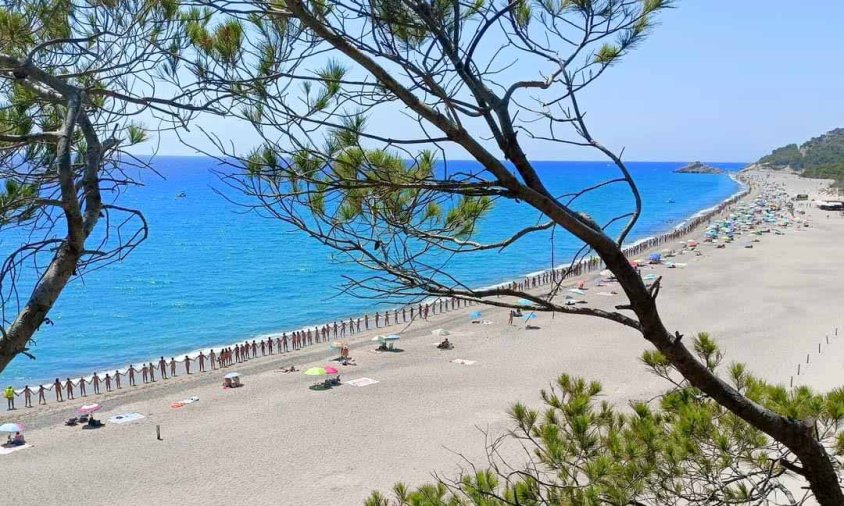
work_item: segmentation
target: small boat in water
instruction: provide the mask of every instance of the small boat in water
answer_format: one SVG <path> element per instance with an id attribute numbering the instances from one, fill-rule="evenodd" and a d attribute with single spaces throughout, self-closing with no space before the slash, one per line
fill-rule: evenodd
<path id="1" fill-rule="evenodd" d="M 185 198 L 187 196 L 186 193 L 187 192 L 181 191 L 177 196 L 177 198 Z"/>

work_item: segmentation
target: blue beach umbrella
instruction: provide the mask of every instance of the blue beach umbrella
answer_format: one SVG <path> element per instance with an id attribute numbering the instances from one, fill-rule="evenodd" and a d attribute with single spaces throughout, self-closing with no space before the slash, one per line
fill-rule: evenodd
<path id="1" fill-rule="evenodd" d="M 399 340 L 400 338 L 400 336 L 395 334 L 394 334 L 384 337 L 385 342 L 386 341 L 392 341 Z"/>
<path id="2" fill-rule="evenodd" d="M 477 319 L 481 317 L 482 315 L 483 314 L 479 311 L 475 311 L 469 314 L 472 319 Z"/>

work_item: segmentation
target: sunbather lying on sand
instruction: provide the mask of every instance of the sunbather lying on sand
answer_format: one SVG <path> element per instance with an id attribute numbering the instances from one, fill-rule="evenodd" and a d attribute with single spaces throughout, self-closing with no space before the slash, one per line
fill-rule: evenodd
<path id="1" fill-rule="evenodd" d="M 298 372 L 299 371 L 295 368 L 296 367 L 292 365 L 288 368 L 283 368 L 282 367 L 281 372 L 286 373 Z"/>

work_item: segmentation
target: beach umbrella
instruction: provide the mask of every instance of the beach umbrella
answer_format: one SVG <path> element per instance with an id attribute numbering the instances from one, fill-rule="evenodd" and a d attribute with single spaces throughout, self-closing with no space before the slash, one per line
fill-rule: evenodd
<path id="1" fill-rule="evenodd" d="M 0 426 L 0 432 L 5 432 L 10 433 L 15 432 L 23 432 L 25 427 L 21 424 L 15 423 L 6 423 L 1 425 Z"/>
<path id="2" fill-rule="evenodd" d="M 102 406 L 96 403 L 93 404 L 81 406 L 77 411 L 81 414 L 91 414 L 102 409 Z"/>
<path id="3" fill-rule="evenodd" d="M 325 375 L 327 374 L 326 369 L 319 367 L 308 368 L 304 373 L 305 375 L 314 376 L 318 376 Z"/>
<path id="4" fill-rule="evenodd" d="M 224 379 L 232 379 L 237 378 L 239 377 L 239 373 L 235 372 L 232 372 L 225 375 L 224 374 Z"/>
<path id="5" fill-rule="evenodd" d="M 474 312 L 470 313 L 470 317 L 473 319 L 477 319 L 481 318 L 482 314 L 480 311 L 472 311 Z"/>
<path id="6" fill-rule="evenodd" d="M 654 253 L 649 256 L 649 261 L 654 262 L 660 262 L 661 260 L 661 255 L 658 253 Z"/>
<path id="7" fill-rule="evenodd" d="M 330 375 L 337 374 L 340 372 L 335 368 L 330 366 L 326 366 L 322 369 L 324 369 L 325 373 Z"/>
<path id="8" fill-rule="evenodd" d="M 523 317 L 526 321 L 537 318 L 537 316 L 535 313 L 531 312 Z"/>
<path id="9" fill-rule="evenodd" d="M 385 337 L 384 338 L 385 341 L 395 341 L 400 339 L 400 336 L 396 334 L 392 334 Z"/>

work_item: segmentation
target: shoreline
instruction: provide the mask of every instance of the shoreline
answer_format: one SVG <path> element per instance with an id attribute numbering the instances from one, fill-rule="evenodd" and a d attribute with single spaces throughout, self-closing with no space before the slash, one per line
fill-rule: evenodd
<path id="1" fill-rule="evenodd" d="M 725 206 L 738 201 L 750 192 L 751 186 L 741 180 L 742 171 L 724 174 L 739 185 L 738 190 L 714 205 L 699 210 L 662 232 L 638 239 L 622 249 L 627 256 L 641 255 L 643 249 L 648 250 L 665 244 L 669 241 L 689 234 L 702 224 L 702 220 L 719 213 Z M 292 330 L 282 330 L 250 335 L 240 341 L 207 345 L 184 352 L 166 353 L 158 357 L 188 357 L 194 361 L 202 354 L 208 355 L 210 351 L 234 346 L 255 340 L 275 339 L 284 335 L 292 335 L 299 332 L 317 331 L 323 327 L 355 321 L 359 327 L 366 318 L 373 319 L 375 314 L 398 311 L 421 305 L 436 305 L 440 299 L 430 297 L 409 305 L 390 308 L 317 324 L 311 324 Z M 561 272 L 574 268 L 567 278 L 573 280 L 582 275 L 603 269 L 603 264 L 596 255 L 582 258 L 576 265 L 569 261 L 563 262 L 554 267 L 515 276 L 497 283 L 473 288 L 477 290 L 501 287 L 518 283 L 530 278 L 540 278 L 554 272 Z M 112 371 L 121 375 L 126 375 L 130 366 L 137 364 L 158 364 L 158 359 L 153 357 L 125 365 L 96 368 L 106 374 Z M 50 375 L 64 382 L 63 378 L 83 378 L 87 384 L 93 380 L 93 374 L 65 373 Z M 53 380 L 45 379 L 46 383 L 34 383 L 31 389 L 37 396 L 37 388 L 42 385 L 46 391 L 53 391 Z M 17 395 L 22 396 L 26 385 L 12 384 Z M 185 371 L 184 358 L 176 359 L 180 371 Z M 375 328 L 366 328 L 362 331 L 387 329 L 386 325 Z M 551 281 L 547 281 L 532 287 L 543 286 Z M 100 381 L 105 381 L 105 376 L 98 374 Z M 317 345 L 333 341 L 316 341 Z M 409 322 L 403 319 L 402 324 Z"/>
<path id="2" fill-rule="evenodd" d="M 378 353 L 369 338 L 382 330 L 363 332 L 348 341 L 357 366 L 330 365 L 340 370 L 342 385 L 328 390 L 311 390 L 314 379 L 301 373 L 285 374 L 278 369 L 294 363 L 300 370 L 329 363 L 327 346 L 319 345 L 203 374 L 191 374 L 145 386 L 46 406 L 0 413 L 0 420 L 26 423 L 29 448 L 0 457 L 11 483 L 26 483 L 7 492 L 7 502 L 23 506 L 55 503 L 55 490 L 63 490 L 63 502 L 90 502 L 90 490 L 97 490 L 96 504 L 144 504 L 167 489 L 168 501 L 185 504 L 227 504 L 243 502 L 243 488 L 250 487 L 249 502 L 259 506 L 283 503 L 322 506 L 338 502 L 360 505 L 372 490 L 388 491 L 397 480 L 412 486 L 431 482 L 433 474 L 452 477 L 468 464 L 486 467 L 486 442 L 506 434 L 514 426 L 507 410 L 517 401 L 533 409 L 543 406 L 539 393 L 563 373 L 603 384 L 599 400 L 623 408 L 631 402 L 649 400 L 672 386 L 649 372 L 638 358 L 651 346 L 633 329 L 593 317 L 539 313 L 527 329 L 521 319 L 508 326 L 508 308 L 475 308 L 446 312 L 408 324 L 398 345 L 404 352 Z M 842 298 L 835 275 L 844 252 L 844 218 L 798 203 L 786 226 L 766 219 L 767 212 L 754 203 L 766 186 L 765 174 L 750 180 L 754 188 L 751 199 L 712 220 L 713 225 L 734 211 L 739 218 L 756 212 L 757 224 L 727 243 L 721 233 L 715 242 L 704 242 L 705 226 L 693 233 L 700 246 L 668 260 L 687 263 L 676 270 L 664 264 L 642 266 L 643 279 L 663 276 L 659 307 L 666 328 L 690 336 L 705 330 L 718 342 L 727 362 L 745 362 L 749 372 L 767 381 L 787 387 L 799 361 L 802 371 L 793 384 L 826 390 L 840 385 L 839 363 L 844 356 L 844 335 L 832 332 L 842 324 L 839 310 Z M 627 300 L 619 285 L 593 272 L 585 277 L 588 306 L 610 311 Z M 90 431 L 62 425 L 80 405 L 101 402 L 104 428 Z M 774 185 L 784 181 L 787 192 L 818 193 L 813 184 L 779 175 L 769 180 Z M 433 329 L 447 328 L 454 350 L 437 350 Z M 244 388 L 221 389 L 224 373 L 239 371 Z M 502 456 L 518 466 L 525 453 L 517 445 L 502 447 Z M 490 325 L 471 324 L 468 312 L 480 309 Z M 133 412 L 144 417 L 121 424 L 112 418 Z M 177 409 L 174 402 L 195 397 L 201 400 Z M 247 469 L 246 473 L 220 472 L 224 469 Z M 549 287 L 529 291 L 542 297 Z M 358 387 L 353 380 L 375 380 Z"/>

